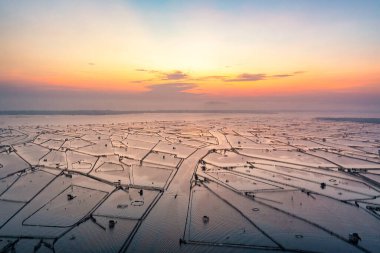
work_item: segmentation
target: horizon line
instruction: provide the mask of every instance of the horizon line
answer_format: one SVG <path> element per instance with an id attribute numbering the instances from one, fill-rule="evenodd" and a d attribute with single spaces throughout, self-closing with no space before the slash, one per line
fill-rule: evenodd
<path id="1" fill-rule="evenodd" d="M 117 115 L 128 114 L 161 113 L 222 113 L 261 114 L 272 114 L 285 113 L 308 112 L 316 112 L 325 113 L 325 110 L 261 110 L 257 109 L 245 110 L 240 110 L 212 109 L 203 109 L 175 110 L 112 110 L 100 110 L 84 109 L 82 110 L 0 110 L 0 115 L 4 116 L 9 115 L 9 116 L 16 115 Z M 328 113 L 344 113 L 351 112 L 353 111 L 339 110 L 329 110 Z M 378 113 L 378 111 L 369 111 L 366 113 Z"/>

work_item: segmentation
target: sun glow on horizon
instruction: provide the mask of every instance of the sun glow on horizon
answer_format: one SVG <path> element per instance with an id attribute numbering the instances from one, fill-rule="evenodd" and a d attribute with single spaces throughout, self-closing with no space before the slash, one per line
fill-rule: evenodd
<path id="1" fill-rule="evenodd" d="M 153 1 L 128 1 L 124 2 L 112 1 L 39 1 L 1 1 L 0 14 L 2 41 L 0 48 L 0 85 L 18 85 L 24 87 L 37 87 L 97 91 L 120 91 L 132 93 L 147 92 L 152 85 L 191 83 L 192 87 L 181 92 L 223 97 L 253 96 L 287 94 L 343 92 L 362 89 L 379 93 L 380 71 L 380 36 L 376 28 L 380 26 L 380 17 L 376 14 L 380 9 L 380 4 L 375 1 L 364 1 L 360 3 L 353 1 L 336 1 L 332 3 L 328 1 L 291 1 L 286 4 L 282 1 L 207 1 L 181 2 L 164 1 L 161 5 Z"/>

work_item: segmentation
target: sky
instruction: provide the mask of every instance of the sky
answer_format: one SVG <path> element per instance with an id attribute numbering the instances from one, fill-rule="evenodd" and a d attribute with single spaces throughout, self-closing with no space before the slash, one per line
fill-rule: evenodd
<path id="1" fill-rule="evenodd" d="M 49 0 L 0 0 L 0 110 L 75 110 L 79 109 L 142 110 L 231 109 L 236 110 L 317 110 L 380 111 L 380 1 L 376 0 L 245 0 L 185 1 L 175 0 L 151 1 Z"/>

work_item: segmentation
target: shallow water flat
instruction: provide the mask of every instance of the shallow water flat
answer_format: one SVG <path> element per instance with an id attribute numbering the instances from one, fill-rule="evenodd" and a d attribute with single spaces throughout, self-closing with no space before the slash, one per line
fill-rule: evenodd
<path id="1" fill-rule="evenodd" d="M 27 124 L 20 119 L 14 119 L 14 124 L 0 130 L 0 252 L 245 252 L 377 252 L 380 244 L 380 159 L 379 155 L 380 129 L 379 124 L 325 121 L 304 117 L 297 118 L 279 115 L 248 115 L 242 116 L 195 116 L 185 121 L 180 117 L 169 116 L 149 121 L 132 115 L 115 117 L 97 116 L 92 118 L 60 117 L 48 124 Z M 349 235 L 357 232 L 361 239 L 357 244 L 353 243 Z M 355 130 L 356 124 L 360 124 L 360 131 Z"/>

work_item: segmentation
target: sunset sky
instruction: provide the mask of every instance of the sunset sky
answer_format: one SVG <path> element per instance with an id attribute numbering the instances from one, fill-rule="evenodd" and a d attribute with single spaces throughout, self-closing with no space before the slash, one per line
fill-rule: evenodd
<path id="1" fill-rule="evenodd" d="M 380 111 L 380 1 L 355 0 L 289 0 L 169 1 L 144 1 L 28 0 L 0 0 L 0 110 L 25 109 L 103 109 L 126 110 L 187 109 L 239 109 L 243 110 L 268 109 L 272 110 L 321 109 Z"/>

